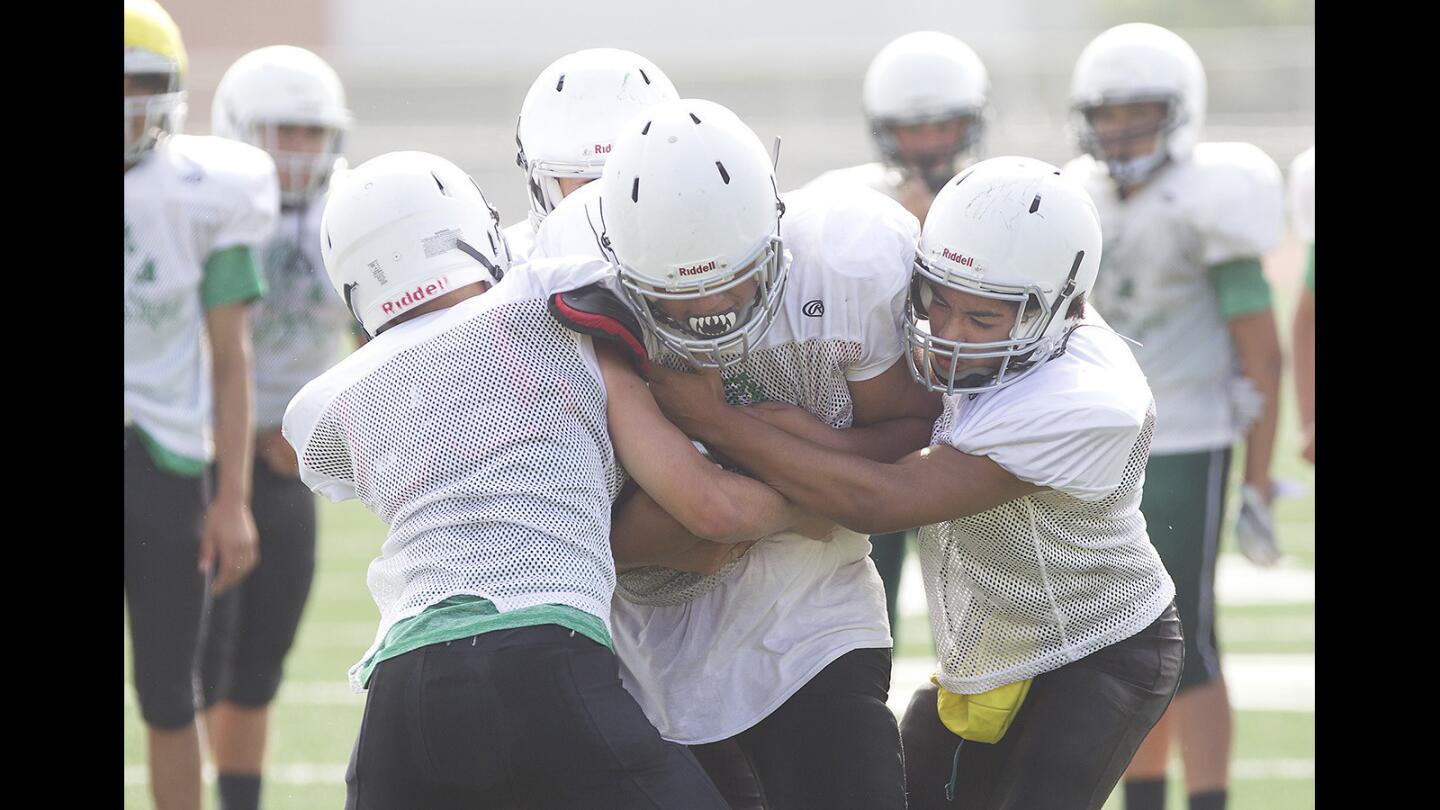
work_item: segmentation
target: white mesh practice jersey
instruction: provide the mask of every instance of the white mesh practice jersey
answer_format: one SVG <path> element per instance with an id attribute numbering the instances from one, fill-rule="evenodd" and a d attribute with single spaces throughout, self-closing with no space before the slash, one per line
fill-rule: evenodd
<path id="1" fill-rule="evenodd" d="M 949 395 L 931 442 L 989 458 L 1019 478 L 1048 488 L 977 515 L 921 528 L 919 548 L 942 685 L 955 693 L 974 694 L 1045 673 L 1133 635 L 1155 620 L 1174 597 L 1174 584 L 1149 541 L 1139 504 L 1156 413 L 1145 378 L 1126 344 L 1093 313 L 1071 334 L 1065 352 L 1031 376 L 1008 387 L 976 395 Z"/>
<path id="2" fill-rule="evenodd" d="M 611 271 L 607 263 L 546 261 L 510 273 L 488 293 L 389 328 L 301 390 L 285 413 L 284 433 L 299 455 L 302 481 L 333 501 L 356 497 L 390 527 L 379 557 L 370 563 L 367 581 L 381 615 L 375 643 L 361 660 L 369 659 L 393 624 L 455 594 L 491 599 L 501 613 L 540 604 L 569 605 L 599 618 L 607 627 L 615 576 L 609 541 L 610 508 L 623 480 L 607 432 L 605 389 L 590 338 L 565 329 L 547 312 L 547 294 L 591 284 Z M 351 670 L 352 685 L 358 689 L 358 665 Z"/>
<path id="3" fill-rule="evenodd" d="M 1295 158 L 1290 167 L 1289 182 L 1289 190 L 1291 217 L 1295 231 L 1303 242 L 1315 242 L 1315 147 L 1312 146 Z"/>
<path id="4" fill-rule="evenodd" d="M 502 229 L 510 252 L 512 263 L 518 264 L 527 261 L 534 247 L 535 234 L 528 217 Z"/>
<path id="5" fill-rule="evenodd" d="M 710 578 L 653 568 L 623 574 L 612 613 L 623 682 L 665 738 L 688 745 L 729 738 L 764 719 L 829 663 L 852 649 L 891 647 L 883 584 L 869 558 L 868 538 L 841 529 L 825 544 L 788 532 L 765 539 L 728 570 Z M 784 301 L 772 325 L 743 366 L 724 375 L 728 400 L 735 404 L 772 400 L 797 404 L 836 428 L 850 427 L 854 411 L 847 383 L 874 378 L 901 359 L 903 306 L 918 233 L 917 220 L 892 200 L 862 189 L 848 194 L 788 192 L 780 233 L 792 258 Z M 592 184 L 567 197 L 544 222 L 537 236 L 537 254 L 551 248 L 595 255 L 598 248 L 584 213 L 599 191 Z M 669 367 L 684 368 L 680 359 L 667 355 L 656 359 Z"/>
<path id="6" fill-rule="evenodd" d="M 880 162 L 873 162 L 851 167 L 827 171 L 806 184 L 803 188 L 809 191 L 835 189 L 858 185 L 880 192 L 898 201 L 900 189 L 903 184 L 901 172 Z"/>
<path id="7" fill-rule="evenodd" d="M 282 210 L 279 225 L 259 256 L 267 290 L 266 297 L 251 307 L 250 319 L 255 386 L 255 424 L 262 428 L 279 427 L 289 401 L 303 385 L 333 365 L 341 350 L 340 338 L 355 320 L 330 283 L 320 253 L 320 222 L 325 202 L 322 196 L 304 206 Z"/>
<path id="8" fill-rule="evenodd" d="M 1150 182 L 1122 202 L 1104 168 L 1088 155 L 1069 162 L 1063 171 L 1087 188 L 1100 214 L 1104 242 L 1101 266 L 1090 298 L 1118 332 L 1143 344 L 1134 353 L 1148 378 L 1157 403 L 1157 423 L 1153 452 L 1161 455 L 1227 447 L 1239 439 L 1248 420 L 1239 364 L 1208 268 L 1237 259 L 1258 259 L 1277 244 L 1283 225 L 1284 207 L 1280 174 L 1275 162 L 1255 146 L 1242 143 L 1210 143 L 1197 146 L 1191 159 L 1166 166 Z"/>
<path id="9" fill-rule="evenodd" d="M 201 288 L 206 262 L 215 253 L 241 245 L 258 249 L 270 235 L 278 215 L 279 193 L 273 160 L 260 149 L 216 137 L 177 135 L 165 138 L 124 175 L 125 214 L 124 297 L 125 415 L 163 447 L 181 456 L 201 461 L 212 460 L 212 378 Z"/>

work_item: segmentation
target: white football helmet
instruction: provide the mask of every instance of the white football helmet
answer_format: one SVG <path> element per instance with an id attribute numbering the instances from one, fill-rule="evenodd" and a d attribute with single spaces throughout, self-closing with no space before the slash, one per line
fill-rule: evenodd
<path id="1" fill-rule="evenodd" d="M 241 56 L 225 73 L 218 84 L 212 107 L 212 134 L 257 146 L 270 153 L 282 175 L 281 199 L 284 206 L 301 204 L 319 193 L 335 168 L 343 167 L 341 152 L 353 119 L 346 103 L 344 89 L 335 71 L 316 54 L 299 47 L 283 45 L 260 48 Z M 328 145 L 318 154 L 280 150 L 276 133 L 279 125 L 321 126 L 328 130 Z"/>
<path id="2" fill-rule="evenodd" d="M 1069 304 L 1092 288 L 1098 271 L 1102 246 L 1099 215 L 1087 191 L 1052 165 L 1027 157 L 1000 157 L 983 161 L 962 172 L 937 195 L 923 228 L 908 300 L 906 331 L 911 375 L 930 390 L 946 393 L 974 393 L 1002 388 L 1027 377 L 1060 352 L 1077 321 L 1066 316 Z M 938 338 L 919 326 L 935 296 L 932 285 L 1018 305 L 1007 341 L 977 343 Z M 955 379 L 961 361 L 1004 357 L 998 369 Z M 948 374 L 934 362 L 935 356 L 948 358 Z"/>
<path id="3" fill-rule="evenodd" d="M 730 367 L 743 361 L 771 325 L 782 300 L 789 264 L 778 230 L 783 209 L 776 187 L 772 160 L 753 131 L 725 107 L 710 101 L 688 99 L 657 103 L 623 125 L 601 178 L 598 221 L 592 223 L 617 269 L 623 291 L 646 329 L 658 342 L 697 367 Z M 679 321 L 662 311 L 658 302 L 700 299 L 737 288 L 753 279 L 759 282 L 753 299 L 731 312 Z"/>
<path id="4" fill-rule="evenodd" d="M 988 72 L 975 52 L 961 40 L 941 32 L 921 31 L 904 35 L 886 45 L 872 60 L 864 77 L 863 104 L 872 135 L 887 165 L 917 173 L 936 192 L 961 169 L 970 151 L 977 149 L 982 138 L 988 106 L 989 84 Z M 909 165 L 901 156 L 892 127 L 967 118 L 971 121 L 961 141 L 949 153 L 934 156 L 922 166 Z"/>
<path id="5" fill-rule="evenodd" d="M 499 225 L 499 217 L 470 176 L 449 161 L 425 152 L 405 151 L 382 154 L 354 168 L 335 171 L 321 221 L 321 252 L 331 282 L 368 334 L 373 335 L 390 320 L 441 295 L 475 282 L 498 283 L 510 265 L 510 253 Z"/>
<path id="6" fill-rule="evenodd" d="M 1188 157 L 1199 139 L 1206 108 L 1206 80 L 1203 67 L 1196 53 L 1181 37 L 1166 29 L 1149 23 L 1129 23 L 1110 28 L 1090 42 L 1080 55 L 1073 74 L 1070 95 L 1071 112 L 1070 127 L 1079 150 L 1105 163 L 1109 175 L 1123 185 L 1137 185 L 1154 172 L 1168 157 L 1179 161 Z M 1124 161 L 1106 161 L 1104 150 L 1089 117 L 1094 108 L 1104 105 L 1159 101 L 1166 105 L 1166 113 L 1158 129 L 1156 147 L 1151 154 Z M 1149 131 L 1124 134 L 1126 138 L 1153 134 Z"/>
<path id="7" fill-rule="evenodd" d="M 562 57 L 546 67 L 528 89 L 517 123 L 517 164 L 526 172 L 531 210 L 529 217 L 533 229 L 538 230 L 542 220 L 563 199 L 557 178 L 599 178 L 621 124 L 651 104 L 680 98 L 672 82 L 654 63 L 630 51 L 610 48 L 584 49 Z"/>
<path id="8" fill-rule="evenodd" d="M 166 11 L 153 0 L 125 0 L 124 23 L 124 74 L 152 87 L 154 93 L 125 96 L 125 166 L 133 165 L 164 136 L 182 131 L 186 107 L 186 93 L 181 89 L 187 66 L 187 57 L 178 28 Z M 134 121 L 143 118 L 143 126 L 136 127 Z"/>

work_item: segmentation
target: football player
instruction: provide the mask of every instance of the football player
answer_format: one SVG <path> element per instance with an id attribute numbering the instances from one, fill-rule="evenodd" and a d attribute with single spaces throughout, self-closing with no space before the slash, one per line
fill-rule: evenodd
<path id="1" fill-rule="evenodd" d="M 800 513 L 766 486 L 711 465 L 660 414 L 632 363 L 648 367 L 637 326 L 616 300 L 584 289 L 611 271 L 605 262 L 580 258 L 533 263 L 514 273 L 496 215 L 470 177 L 446 160 L 416 151 L 384 154 L 333 178 L 321 226 L 322 256 L 333 285 L 372 340 L 300 390 L 286 411 L 283 432 L 297 452 L 303 482 L 334 501 L 356 498 L 389 525 L 388 535 L 366 578 L 382 617 L 373 646 L 351 670 L 352 685 L 370 691 L 347 778 L 349 808 L 508 806 L 562 808 L 726 806 L 688 750 L 662 740 L 619 681 L 609 615 L 616 574 L 608 543 L 611 510 L 626 470 L 692 532 L 716 542 L 748 541 L 796 523 Z"/>
<path id="2" fill-rule="evenodd" d="M 125 473 L 124 483 L 125 591 L 134 649 L 135 685 L 146 728 L 151 790 L 158 808 L 200 807 L 200 749 L 194 717 L 194 664 L 203 624 L 207 579 L 217 594 L 240 582 L 256 562 L 256 529 L 250 509 L 252 451 L 250 361 L 246 306 L 264 292 L 255 253 L 274 227 L 279 199 L 274 162 L 261 150 L 219 138 L 180 135 L 185 107 L 186 54 L 176 24 L 154 0 L 125 0 L 124 323 Z"/>
<path id="3" fill-rule="evenodd" d="M 795 405 L 836 428 L 851 451 L 890 461 L 925 443 L 939 400 L 910 381 L 903 362 L 902 312 L 918 224 L 897 202 L 860 187 L 842 194 L 801 191 L 778 196 L 772 160 L 754 133 L 727 108 L 709 101 L 688 99 L 654 105 L 622 126 L 600 182 L 578 191 L 554 210 L 537 235 L 536 256 L 587 253 L 611 257 L 619 275 L 612 280 L 657 346 L 657 362 L 672 368 L 722 368 L 728 398 L 739 404 L 774 401 Z M 824 543 L 792 531 L 769 537 L 715 573 L 701 576 L 655 565 L 621 573 L 613 613 L 622 678 L 665 738 L 692 746 L 733 803 L 748 803 L 715 767 L 712 745 L 739 745 L 758 777 L 765 807 L 903 807 L 903 770 L 897 725 L 887 703 L 892 644 L 880 581 L 865 536 L 839 529 Z M 617 529 L 613 542 L 617 560 L 647 561 L 648 547 L 673 543 L 663 532 L 628 537 Z"/>
<path id="4" fill-rule="evenodd" d="M 748 468 L 796 501 L 858 532 L 882 532 L 919 524 L 921 561 L 940 669 L 936 690 L 918 693 L 904 718 L 907 785 L 911 808 L 1101 808 L 1144 736 L 1167 706 L 1178 682 L 1183 650 L 1172 582 L 1146 535 L 1138 504 L 1156 411 L 1145 378 L 1126 344 L 1084 303 L 1102 259 L 1099 217 L 1085 190 L 1040 160 L 1006 157 L 984 161 L 960 174 L 938 194 L 924 228 L 910 286 L 906 328 L 911 372 L 920 383 L 947 396 L 930 445 L 890 465 L 844 452 L 842 433 L 794 408 L 739 408 L 726 404 L 718 376 L 657 372 L 653 387 L 664 411 L 680 428 Z M 949 736 L 949 747 L 928 745 L 912 758 L 912 729 Z"/>
<path id="5" fill-rule="evenodd" d="M 340 337 L 354 322 L 344 304 L 330 291 L 320 255 L 320 220 L 327 181 L 338 164 L 352 117 L 339 79 L 332 68 L 312 52 L 293 46 L 270 46 L 243 55 L 222 76 L 212 104 L 212 133 L 266 150 L 277 166 L 281 205 L 279 225 L 260 256 L 267 294 L 250 312 L 256 395 L 255 462 L 252 485 L 252 507 L 259 539 L 259 563 L 242 584 L 213 601 L 201 664 L 207 732 L 218 774 L 221 810 L 254 810 L 259 804 L 270 704 L 279 688 L 284 660 L 293 642 L 315 569 L 316 513 L 314 497 L 299 479 L 295 455 L 279 429 L 286 405 L 301 386 L 337 361 Z"/>
<path id="6" fill-rule="evenodd" d="M 1070 93 L 1073 132 L 1083 155 L 1067 164 L 1065 171 L 1089 191 L 1100 213 L 1105 242 L 1105 266 L 1094 291 L 1096 304 L 1118 331 L 1142 344 L 1134 352 L 1156 396 L 1158 418 L 1142 508 L 1154 543 L 1176 583 L 1187 646 L 1184 673 L 1174 708 L 1138 753 L 1126 780 L 1128 810 L 1162 807 L 1170 735 L 1177 731 L 1192 809 L 1225 806 L 1232 716 L 1220 665 L 1214 618 L 1214 577 L 1233 443 L 1245 440 L 1242 501 L 1236 533 L 1241 552 L 1260 565 L 1276 561 L 1270 470 L 1282 359 L 1261 257 L 1277 243 L 1284 220 L 1280 170 L 1266 154 L 1248 143 L 1199 143 L 1206 105 L 1206 80 L 1200 59 L 1184 40 L 1162 27 L 1137 22 L 1112 28 L 1089 42 L 1076 63 Z"/>
<path id="7" fill-rule="evenodd" d="M 1315 462 L 1315 269 L 1315 150 L 1313 146 L 1295 158 L 1291 165 L 1289 174 L 1291 215 L 1295 231 L 1307 247 L 1307 260 L 1303 284 L 1292 327 L 1292 346 L 1296 392 L 1303 433 L 1302 455 L 1312 466 Z"/>
<path id="8" fill-rule="evenodd" d="M 827 172 L 811 182 L 816 187 L 838 182 L 862 184 L 898 200 L 922 222 L 937 192 L 959 171 L 974 161 L 981 148 L 988 108 L 989 80 L 986 68 L 970 46 L 950 35 L 933 31 L 907 33 L 886 45 L 872 60 L 864 76 L 863 101 L 866 120 L 882 161 Z"/>
<path id="9" fill-rule="evenodd" d="M 644 107 L 659 101 L 678 99 L 678 94 L 668 77 L 650 61 L 630 51 L 610 48 L 581 49 L 558 59 L 541 72 L 527 92 L 516 125 L 517 163 L 525 172 L 530 210 L 527 218 L 504 229 L 514 257 L 521 260 L 529 255 L 538 226 L 565 196 L 600 176 L 620 124 Z"/>

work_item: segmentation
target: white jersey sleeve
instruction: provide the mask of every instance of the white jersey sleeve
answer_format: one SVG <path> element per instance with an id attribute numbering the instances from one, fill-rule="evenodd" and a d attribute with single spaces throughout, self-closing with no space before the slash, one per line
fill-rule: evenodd
<path id="1" fill-rule="evenodd" d="M 881 193 L 893 199 L 898 199 L 901 184 L 900 173 L 878 162 L 826 171 L 805 185 L 802 190 L 825 190 L 830 191 L 848 188 L 858 185 Z"/>
<path id="2" fill-rule="evenodd" d="M 896 202 L 877 192 L 858 187 L 803 190 L 785 193 L 786 214 L 781 221 L 780 233 L 786 248 L 806 267 L 803 274 L 793 267 L 802 312 L 800 320 L 822 317 L 848 326 L 852 336 L 861 340 L 860 356 L 844 372 L 848 382 L 869 380 L 890 368 L 904 353 L 903 312 L 920 229 L 917 219 Z M 819 280 L 818 294 L 799 288 Z M 810 298 L 813 293 L 824 308 L 817 313 Z"/>
<path id="3" fill-rule="evenodd" d="M 1258 258 L 1278 245 L 1284 222 L 1284 195 L 1281 174 L 1274 160 L 1257 147 L 1246 143 L 1204 143 L 1196 147 L 1194 157 L 1197 181 L 1202 184 L 1194 198 L 1199 207 L 1194 213 L 1204 240 L 1204 263 L 1212 266 L 1236 259 Z"/>
<path id="4" fill-rule="evenodd" d="M 244 244 L 258 250 L 270 237 L 279 219 L 279 188 L 274 162 L 267 153 L 253 146 L 213 136 L 177 136 L 185 156 L 200 165 L 205 180 L 194 184 L 195 192 L 219 215 L 213 222 L 210 249 L 212 253 Z"/>
<path id="5" fill-rule="evenodd" d="M 291 401 L 284 414 L 281 432 L 297 454 L 301 480 L 308 487 L 335 503 L 356 497 L 354 477 L 347 445 L 340 436 L 315 436 L 320 419 L 336 395 L 341 392 L 351 375 L 338 372 L 339 365 L 304 386 Z M 323 445 L 330 460 L 324 469 L 319 469 L 306 462 L 306 448 Z M 347 359 L 356 358 L 363 353 L 383 359 L 373 348 L 367 352 L 373 341 L 361 347 Z"/>
<path id="6" fill-rule="evenodd" d="M 963 395 L 946 397 L 946 411 L 961 411 L 941 417 L 952 425 L 946 443 L 970 455 L 986 456 L 1022 480 L 1065 493 L 1081 501 L 1093 502 L 1105 499 L 1121 484 L 1130 454 L 1144 426 L 1152 398 L 1143 376 L 1123 341 L 1092 315 L 1070 340 L 1065 353 L 1029 386 L 1022 383 L 969 400 Z"/>
<path id="7" fill-rule="evenodd" d="M 1307 243 L 1315 242 L 1315 147 L 1312 146 L 1295 158 L 1290 167 L 1289 180 L 1289 189 L 1291 220 L 1298 236 Z"/>

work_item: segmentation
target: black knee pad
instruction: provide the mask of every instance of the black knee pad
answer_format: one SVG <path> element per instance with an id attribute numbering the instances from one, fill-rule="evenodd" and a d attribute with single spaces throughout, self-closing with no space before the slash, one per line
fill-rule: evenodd
<path id="1" fill-rule="evenodd" d="M 269 705 L 277 695 L 283 676 L 283 653 L 272 660 L 267 656 L 262 660 L 258 655 L 254 659 L 237 662 L 232 674 L 231 682 L 224 699 L 234 704 L 248 708 L 259 708 Z"/>
<path id="2" fill-rule="evenodd" d="M 193 723 L 196 710 L 196 691 L 193 683 L 177 684 L 165 684 L 137 679 L 136 690 L 142 718 L 147 726 L 165 730 L 178 730 Z"/>

